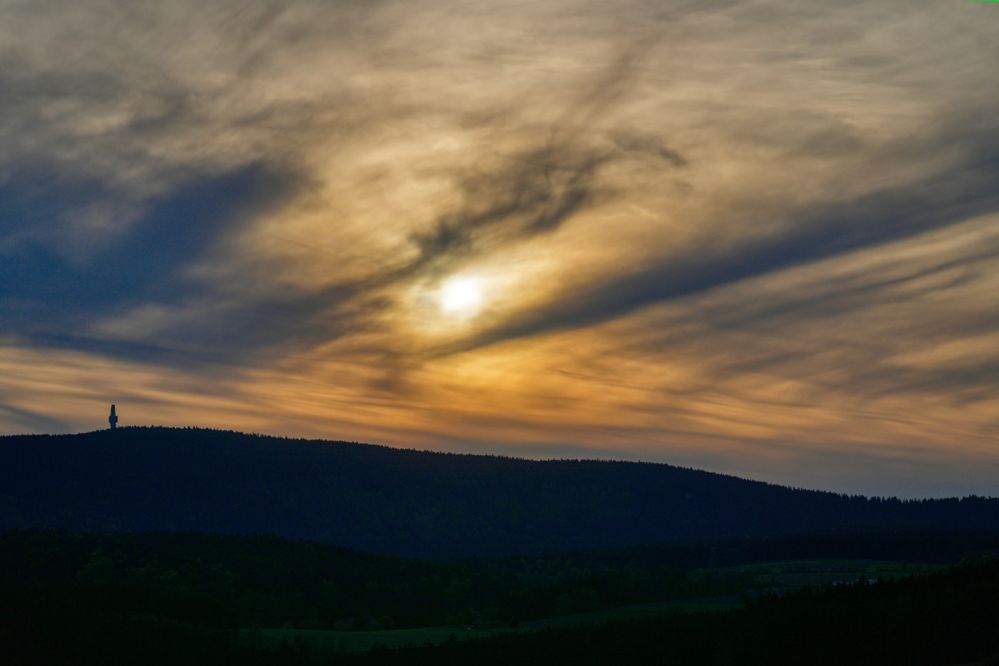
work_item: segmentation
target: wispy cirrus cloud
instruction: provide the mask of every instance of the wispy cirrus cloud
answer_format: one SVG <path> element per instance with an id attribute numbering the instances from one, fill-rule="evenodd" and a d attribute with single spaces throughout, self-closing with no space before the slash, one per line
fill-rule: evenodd
<path id="1" fill-rule="evenodd" d="M 999 33 L 983 7 L 897 0 L 806 6 L 784 0 L 601 3 L 561 0 L 543 5 L 439 2 L 121 3 L 6 2 L 0 9 L 0 324 L 5 378 L 0 388 L 0 430 L 71 429 L 88 423 L 91 406 L 120 395 L 140 419 L 365 438 L 410 445 L 645 456 L 833 487 L 848 483 L 860 458 L 884 472 L 888 488 L 982 488 L 997 456 L 985 443 L 996 424 L 995 229 L 999 94 L 993 84 Z M 477 280 L 484 300 L 475 316 L 447 316 L 436 301 L 441 285 L 455 276 Z M 930 480 L 943 461 L 972 480 Z M 89 373 L 102 381 L 76 389 Z"/>

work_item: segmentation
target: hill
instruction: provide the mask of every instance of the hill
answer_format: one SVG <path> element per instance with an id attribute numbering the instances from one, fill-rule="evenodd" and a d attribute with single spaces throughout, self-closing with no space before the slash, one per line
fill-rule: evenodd
<path id="1" fill-rule="evenodd" d="M 594 461 L 532 461 L 491 456 L 433 453 L 351 443 L 296 440 L 201 429 L 123 428 L 118 430 L 59 436 L 14 436 L 0 438 L 0 528 L 56 528 L 89 531 L 199 531 L 228 534 L 258 533 L 320 541 L 379 553 L 426 557 L 449 557 L 591 550 L 640 544 L 865 530 L 999 528 L 999 500 L 980 498 L 909 501 L 851 496 L 796 489 L 662 464 Z"/>

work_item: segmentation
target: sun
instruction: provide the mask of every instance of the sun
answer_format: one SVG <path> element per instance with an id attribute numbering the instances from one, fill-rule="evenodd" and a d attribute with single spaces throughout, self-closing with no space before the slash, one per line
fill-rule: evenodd
<path id="1" fill-rule="evenodd" d="M 482 291 L 478 281 L 471 278 L 451 278 L 442 285 L 439 294 L 439 302 L 441 311 L 448 314 L 469 316 L 474 314 L 480 309 L 482 302 Z"/>

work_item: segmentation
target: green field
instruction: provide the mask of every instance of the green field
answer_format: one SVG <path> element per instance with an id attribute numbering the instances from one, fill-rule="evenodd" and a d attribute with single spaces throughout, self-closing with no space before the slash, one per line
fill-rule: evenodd
<path id="1" fill-rule="evenodd" d="M 340 654 L 350 652 L 365 652 L 373 649 L 442 644 L 451 640 L 458 641 L 546 629 L 597 624 L 618 620 L 637 620 L 674 613 L 705 612 L 735 608 L 741 605 L 736 598 L 643 604 L 529 621 L 505 627 L 441 626 L 406 629 L 361 631 L 277 629 L 243 630 L 241 637 L 248 646 L 259 648 L 280 649 L 284 646 L 307 649 L 316 654 Z"/>
<path id="2" fill-rule="evenodd" d="M 339 654 L 351 652 L 364 652 L 372 649 L 441 644 L 450 640 L 465 640 L 492 636 L 518 630 L 512 628 L 478 629 L 463 627 L 445 627 L 441 626 L 409 629 L 362 631 L 277 629 L 243 630 L 241 637 L 246 644 L 255 648 L 281 649 L 285 645 L 296 648 L 306 648 L 315 654 Z"/>

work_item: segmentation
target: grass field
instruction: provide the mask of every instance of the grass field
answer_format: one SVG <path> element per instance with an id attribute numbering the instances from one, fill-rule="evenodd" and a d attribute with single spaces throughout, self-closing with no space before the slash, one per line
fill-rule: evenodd
<path id="1" fill-rule="evenodd" d="M 292 647 L 305 647 L 317 654 L 337 654 L 368 651 L 379 648 L 392 648 L 444 643 L 450 640 L 464 640 L 487 637 L 519 630 L 515 628 L 479 629 L 440 626 L 408 629 L 361 631 L 276 629 L 245 630 L 242 637 L 251 647 L 278 649 L 285 645 Z"/>
<path id="2" fill-rule="evenodd" d="M 279 629 L 244 630 L 242 639 L 252 646 L 278 650 L 285 646 L 307 649 L 313 653 L 327 655 L 368 651 L 374 649 L 439 644 L 452 640 L 458 641 L 546 629 L 604 623 L 609 621 L 639 619 L 673 613 L 706 612 L 731 609 L 741 605 L 737 598 L 723 598 L 635 605 L 522 622 L 515 626 L 481 628 L 466 626 L 439 626 L 408 629 L 361 631 Z"/>

